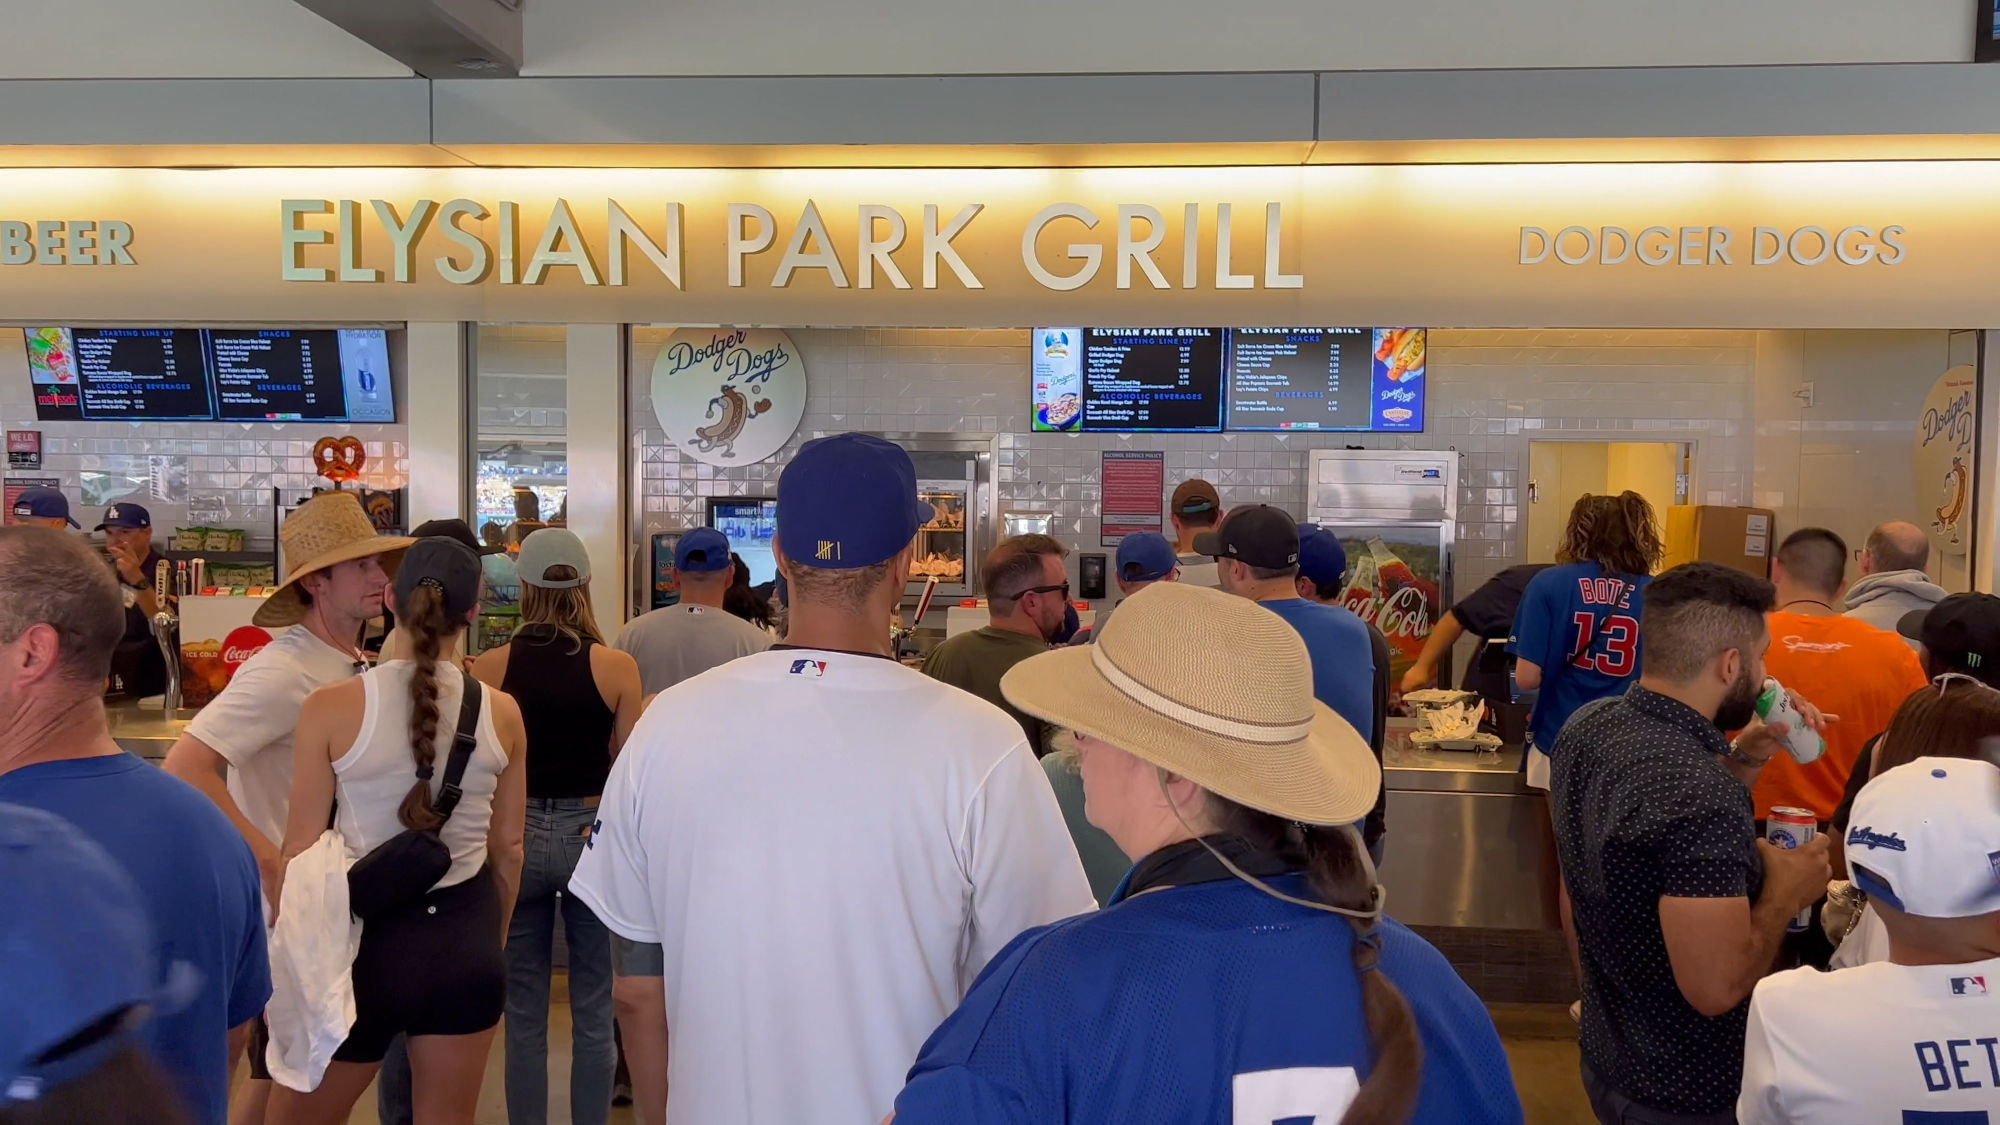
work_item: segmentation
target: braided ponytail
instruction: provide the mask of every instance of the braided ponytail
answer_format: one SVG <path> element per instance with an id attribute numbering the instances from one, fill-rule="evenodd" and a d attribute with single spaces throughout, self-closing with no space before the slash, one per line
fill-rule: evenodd
<path id="1" fill-rule="evenodd" d="M 411 681 L 410 747 L 419 777 L 403 800 L 398 811 L 399 821 L 408 829 L 434 832 L 444 821 L 433 811 L 431 779 L 441 719 L 439 703 L 439 657 L 444 641 L 457 631 L 446 618 L 441 590 L 429 585 L 416 585 L 398 607 L 398 623 L 415 643 L 412 655 L 414 666 Z"/>
<path id="2" fill-rule="evenodd" d="M 1379 968 L 1380 939 L 1376 924 L 1362 919 L 1346 918 L 1355 931 L 1351 957 L 1359 979 L 1364 1018 L 1374 1059 L 1355 1099 L 1340 1120 L 1340 1125 L 1403 1125 L 1411 1119 L 1421 1085 L 1423 1050 L 1413 1013 L 1401 991 Z M 1317 897 L 1326 904 L 1365 913 L 1376 908 L 1358 852 L 1359 837 L 1345 828 L 1302 827 L 1275 816 L 1239 805 L 1211 792 L 1205 795 L 1210 818 L 1221 834 L 1238 836 L 1259 851 L 1302 866 Z"/>

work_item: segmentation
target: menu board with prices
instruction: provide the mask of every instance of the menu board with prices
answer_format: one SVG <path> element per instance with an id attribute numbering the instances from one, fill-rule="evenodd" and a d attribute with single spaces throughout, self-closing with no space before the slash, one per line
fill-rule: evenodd
<path id="1" fill-rule="evenodd" d="M 31 338 L 30 367 L 39 419 L 107 421 L 160 420 L 207 420 L 215 416 L 201 334 L 199 329 L 80 329 L 37 330 Z"/>
<path id="2" fill-rule="evenodd" d="M 1370 428 L 1370 356 L 1373 334 L 1366 328 L 1290 329 L 1280 328 L 1237 328 L 1229 335 L 1228 428 L 1234 430 L 1366 430 Z"/>
<path id="3" fill-rule="evenodd" d="M 1092 328 L 1084 331 L 1082 430 L 1103 432 L 1218 431 L 1222 428 L 1223 386 L 1223 330 L 1210 328 Z"/>
<path id="4" fill-rule="evenodd" d="M 1237 328 L 1229 333 L 1228 430 L 1394 431 L 1420 432 L 1423 428 L 1424 329 L 1319 328 Z"/>
<path id="5" fill-rule="evenodd" d="M 209 336 L 213 358 L 218 417 L 225 421 L 318 421 L 342 419 L 346 416 L 339 345 L 334 332 L 278 330 L 211 330 Z"/>

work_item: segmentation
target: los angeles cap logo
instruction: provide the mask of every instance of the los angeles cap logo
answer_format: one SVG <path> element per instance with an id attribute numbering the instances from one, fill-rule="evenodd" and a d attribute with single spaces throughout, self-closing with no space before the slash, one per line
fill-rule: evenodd
<path id="1" fill-rule="evenodd" d="M 1858 847 L 1903 852 L 1907 850 L 1906 844 L 1894 831 L 1886 834 L 1879 833 L 1868 826 L 1857 826 L 1850 831 L 1845 845 L 1850 848 Z"/>
<path id="2" fill-rule="evenodd" d="M 791 662 L 789 671 L 790 675 L 804 676 L 812 678 L 819 678 L 823 676 L 827 668 L 827 662 L 822 660 L 796 659 Z"/>

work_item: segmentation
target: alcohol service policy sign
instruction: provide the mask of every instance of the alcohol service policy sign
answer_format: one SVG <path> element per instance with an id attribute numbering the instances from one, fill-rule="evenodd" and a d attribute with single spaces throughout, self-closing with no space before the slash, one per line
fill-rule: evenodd
<path id="1" fill-rule="evenodd" d="M 651 398 L 657 419 L 668 437 L 687 455 L 706 464 L 722 466 L 744 465 L 763 460 L 780 451 L 796 430 L 807 402 L 806 368 L 794 342 L 781 329 L 681 328 L 663 346 L 652 369 Z"/>

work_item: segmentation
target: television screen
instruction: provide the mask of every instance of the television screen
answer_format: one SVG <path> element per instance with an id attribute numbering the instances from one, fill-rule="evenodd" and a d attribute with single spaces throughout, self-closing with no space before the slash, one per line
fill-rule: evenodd
<path id="1" fill-rule="evenodd" d="M 37 328 L 28 331 L 29 364 L 39 420 L 131 421 L 138 420 L 209 420 L 215 415 L 200 330 L 172 328 Z"/>
<path id="2" fill-rule="evenodd" d="M 772 543 L 776 524 L 776 500 L 767 498 L 711 498 L 707 502 L 708 524 L 729 538 L 732 551 L 742 559 L 750 571 L 750 583 L 754 586 L 774 581 L 777 574 Z"/>
<path id="3" fill-rule="evenodd" d="M 1223 418 L 1223 329 L 1214 328 L 1092 328 L 1084 330 L 1081 430 L 1095 432 L 1220 431 Z"/>
<path id="4" fill-rule="evenodd" d="M 386 332 L 381 329 L 314 329 L 78 328 L 44 327 L 27 330 L 28 364 L 39 420 L 173 421 L 178 420 L 395 422 Z"/>
<path id="5" fill-rule="evenodd" d="M 380 329 L 332 330 L 220 329 L 207 331 L 215 381 L 218 416 L 225 421 L 332 421 L 393 422 L 393 398 L 388 377 L 386 334 Z"/>
<path id="6" fill-rule="evenodd" d="M 1079 327 L 1046 327 L 1034 329 L 1032 341 L 1033 431 L 1077 431 L 1081 427 L 1083 411 L 1083 329 Z"/>
<path id="7" fill-rule="evenodd" d="M 1341 328 L 1239 328 L 1230 330 L 1228 354 L 1228 430 L 1422 432 L 1424 424 L 1425 329 Z"/>

